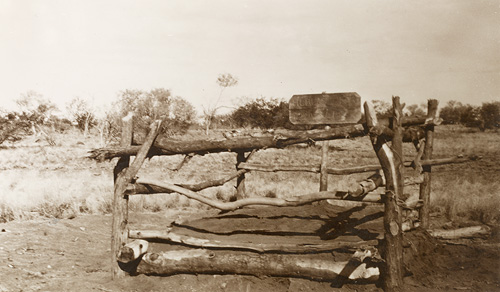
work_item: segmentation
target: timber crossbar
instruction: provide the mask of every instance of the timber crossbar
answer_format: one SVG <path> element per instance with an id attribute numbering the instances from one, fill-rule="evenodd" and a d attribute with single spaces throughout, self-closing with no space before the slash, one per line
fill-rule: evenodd
<path id="1" fill-rule="evenodd" d="M 368 135 L 368 129 L 362 124 L 344 126 L 321 130 L 298 131 L 284 130 L 277 130 L 272 133 L 263 133 L 256 137 L 252 136 L 234 137 L 216 140 L 198 140 L 182 141 L 163 136 L 158 137 L 149 152 L 147 156 L 168 155 L 175 155 L 182 154 L 189 155 L 196 154 L 201 155 L 231 151 L 232 152 L 249 152 L 255 149 L 280 148 L 296 144 L 360 137 Z M 100 161 L 117 157 L 136 155 L 141 147 L 146 136 L 145 132 L 134 133 L 132 145 L 129 146 L 109 147 L 97 149 L 91 151 L 89 157 Z M 411 127 L 404 130 L 403 137 L 404 142 L 414 142 L 424 138 L 425 132 L 421 127 Z M 410 125 L 414 126 L 416 120 L 420 121 L 421 125 L 428 125 L 441 122 L 439 120 L 431 121 L 422 118 L 420 119 L 412 119 Z M 394 135 L 388 127 L 380 126 L 373 130 L 389 136 Z"/>
<path id="2" fill-rule="evenodd" d="M 365 265 L 364 260 L 371 255 L 357 253 L 352 257 L 357 266 L 352 267 L 352 262 L 324 263 L 315 264 L 304 259 L 291 260 L 283 255 L 263 259 L 247 253 L 237 254 L 223 252 L 221 248 L 239 249 L 256 252 L 275 251 L 293 252 L 301 249 L 294 245 L 259 244 L 213 241 L 177 234 L 169 229 L 162 231 L 128 230 L 128 200 L 130 195 L 142 195 L 166 193 L 177 193 L 221 210 L 229 211 L 252 205 L 285 206 L 299 206 L 322 200 L 339 200 L 350 201 L 354 204 L 384 206 L 384 226 L 383 263 L 381 267 L 384 291 L 393 291 L 402 288 L 402 232 L 419 226 L 429 228 L 429 204 L 431 176 L 431 166 L 466 162 L 480 158 L 475 156 L 432 159 L 434 127 L 442 121 L 436 117 L 438 101 L 428 100 L 428 115 L 424 118 L 403 118 L 399 97 L 393 97 L 393 118 L 386 120 L 378 120 L 371 103 L 364 103 L 364 119 L 362 124 L 320 130 L 300 131 L 279 130 L 256 137 L 238 137 L 217 140 L 178 141 L 159 135 L 160 121 L 152 123 L 148 133 L 133 133 L 133 115 L 129 114 L 123 119 L 122 136 L 119 147 L 104 148 L 92 150 L 89 157 L 99 161 L 119 157 L 114 172 L 114 193 L 111 249 L 113 278 L 125 276 L 123 268 L 126 263 L 141 260 L 137 271 L 156 274 L 224 272 L 260 275 L 264 269 L 267 275 L 286 276 L 304 275 L 313 279 L 334 279 L 341 277 L 352 279 L 377 280 L 380 270 Z M 236 170 L 228 176 L 196 184 L 177 184 L 135 177 L 145 159 L 150 156 L 184 154 L 186 158 L 179 167 L 194 155 L 203 155 L 225 151 L 237 152 Z M 254 171 L 268 172 L 285 171 L 320 173 L 320 191 L 296 197 L 288 198 L 246 197 L 245 192 L 245 174 Z M 351 138 L 369 136 L 380 164 L 343 168 L 328 168 L 329 140 Z M 316 142 L 323 141 L 321 165 L 266 165 L 247 162 L 258 149 L 281 148 L 295 144 Z M 179 253 L 147 254 L 148 244 L 146 240 L 159 239 L 199 248 L 217 248 L 213 251 L 197 250 L 182 257 Z M 343 190 L 328 190 L 328 175 L 344 175 L 371 172 L 370 176 L 351 189 Z M 197 192 L 204 189 L 223 185 L 236 178 L 237 201 L 224 202 L 207 197 Z M 338 242 L 334 244 L 309 246 L 309 252 L 364 246 L 370 242 Z M 404 186 L 420 184 L 419 200 L 401 201 Z M 412 142 L 418 153 L 413 161 L 402 161 L 402 142 Z M 419 212 L 420 221 L 403 221 L 403 210 Z M 416 178 L 404 178 L 404 167 L 412 167 L 422 173 Z M 279 260 L 287 269 L 269 266 L 268 261 Z M 375 192 L 379 187 L 385 187 L 385 193 Z M 198 270 L 192 271 L 194 262 Z M 228 262 L 233 268 L 227 271 Z M 130 156 L 136 157 L 130 164 Z"/>

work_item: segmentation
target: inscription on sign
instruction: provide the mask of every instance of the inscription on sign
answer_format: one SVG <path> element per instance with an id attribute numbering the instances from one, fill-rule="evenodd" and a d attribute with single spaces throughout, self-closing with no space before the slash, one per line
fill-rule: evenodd
<path id="1" fill-rule="evenodd" d="M 294 124 L 353 124 L 358 122 L 361 118 L 361 97 L 355 92 L 351 92 L 347 93 L 326 93 L 320 94 L 294 95 L 291 99 L 289 105 L 289 111 L 290 121 Z"/>

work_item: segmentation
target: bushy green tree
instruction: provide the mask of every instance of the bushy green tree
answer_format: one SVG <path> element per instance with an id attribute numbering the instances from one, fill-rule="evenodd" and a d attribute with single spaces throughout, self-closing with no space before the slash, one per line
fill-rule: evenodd
<path id="1" fill-rule="evenodd" d="M 442 119 L 444 124 L 459 124 L 460 122 L 461 114 L 461 110 L 463 106 L 462 103 L 451 100 L 442 108 L 440 110 L 439 114 Z"/>
<path id="2" fill-rule="evenodd" d="M 489 103 L 483 103 L 481 108 L 480 111 L 480 115 L 483 121 L 483 128 L 489 129 L 496 128 L 500 127 L 500 102 L 491 102 Z"/>
<path id="3" fill-rule="evenodd" d="M 121 92 L 116 107 L 119 108 L 118 115 L 119 119 L 129 112 L 133 112 L 135 116 L 134 121 L 134 125 L 135 129 L 147 129 L 154 120 L 163 120 L 161 133 L 170 135 L 180 133 L 185 133 L 189 127 L 195 120 L 195 108 L 187 101 L 180 97 L 174 97 L 168 89 L 158 88 L 149 91 L 137 90 L 126 90 Z"/>
<path id="4" fill-rule="evenodd" d="M 468 127 L 482 127 L 482 120 L 480 112 L 481 112 L 481 108 L 477 106 L 473 106 L 468 104 L 463 106 L 460 109 L 460 123 Z"/>
<path id="5" fill-rule="evenodd" d="M 94 111 L 87 101 L 82 99 L 78 97 L 74 97 L 71 101 L 67 106 L 68 113 L 72 116 L 73 121 L 77 123 L 77 127 L 83 132 L 85 136 L 88 134 L 89 130 L 97 124 L 97 120 L 95 116 Z"/>

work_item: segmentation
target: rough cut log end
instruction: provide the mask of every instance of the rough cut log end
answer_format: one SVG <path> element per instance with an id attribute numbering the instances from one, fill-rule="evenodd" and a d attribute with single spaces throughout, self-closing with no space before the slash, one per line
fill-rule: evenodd
<path id="1" fill-rule="evenodd" d="M 122 247 L 118 256 L 118 259 L 120 262 L 127 263 L 136 259 L 147 252 L 149 245 L 148 241 L 144 240 L 135 240 L 131 242 Z"/>

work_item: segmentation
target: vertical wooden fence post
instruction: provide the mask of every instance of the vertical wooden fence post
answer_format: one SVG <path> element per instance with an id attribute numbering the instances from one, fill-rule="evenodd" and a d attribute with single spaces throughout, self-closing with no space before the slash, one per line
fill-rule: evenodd
<path id="1" fill-rule="evenodd" d="M 245 185 L 245 174 L 243 174 L 237 177 L 236 188 L 236 198 L 237 200 L 242 199 L 246 197 L 245 192 L 246 194 Z M 239 169 L 239 164 L 245 162 L 246 162 L 247 158 L 245 158 L 245 152 L 241 151 L 237 153 L 237 160 L 236 167 L 238 171 Z"/>
<path id="2" fill-rule="evenodd" d="M 431 188 L 431 165 L 427 165 L 423 167 L 423 181 L 420 185 L 419 199 L 423 201 L 423 204 L 419 212 L 419 215 L 423 229 L 429 229 L 430 198 Z M 425 140 L 424 151 L 422 157 L 425 160 L 432 159 L 433 144 L 434 136 L 434 124 L 430 123 L 431 124 L 426 125 L 425 132 Z M 428 102 L 428 106 L 427 121 L 435 119 L 437 112 L 438 105 L 438 101 L 434 99 L 430 99 Z"/>
<path id="3" fill-rule="evenodd" d="M 128 196 L 124 195 L 127 184 L 125 177 L 125 172 L 129 166 L 130 158 L 129 156 L 121 156 L 114 169 L 114 194 L 112 210 L 113 210 L 111 247 L 112 265 L 112 278 L 114 279 L 122 277 L 126 274 L 119 266 L 117 260 L 119 251 L 123 244 L 125 244 L 128 236 L 127 232 L 128 214 Z M 122 119 L 122 129 L 120 145 L 122 147 L 126 147 L 131 146 L 133 130 L 133 114 L 130 113 Z"/>
<path id="4" fill-rule="evenodd" d="M 384 281 L 384 288 L 388 291 L 400 291 L 403 287 L 403 241 L 402 218 L 402 208 L 398 205 L 399 199 L 403 197 L 404 180 L 403 136 L 402 118 L 403 114 L 399 96 L 393 96 L 393 115 L 392 128 L 394 135 L 391 144 L 394 157 L 393 158 L 394 168 L 393 181 L 385 198 L 384 218 L 385 240 L 385 259 L 386 263 L 387 277 Z"/>
<path id="5" fill-rule="evenodd" d="M 403 287 L 403 258 L 401 214 L 401 209 L 397 204 L 399 196 L 402 195 L 403 189 L 402 136 L 401 120 L 402 114 L 402 109 L 399 101 L 399 97 L 393 97 L 393 102 L 394 120 L 392 125 L 394 133 L 392 148 L 388 145 L 388 139 L 382 135 L 371 135 L 372 144 L 383 170 L 386 181 L 386 193 L 384 199 L 384 244 L 381 252 L 385 262 L 381 275 L 383 282 L 384 291 L 400 291 Z M 365 103 L 364 106 L 367 126 L 371 128 L 379 126 L 375 111 L 370 103 Z"/>
<path id="6" fill-rule="evenodd" d="M 328 161 L 329 141 L 327 140 L 322 142 L 322 155 L 320 169 L 320 191 L 327 191 L 328 189 L 328 175 L 327 171 Z"/>

